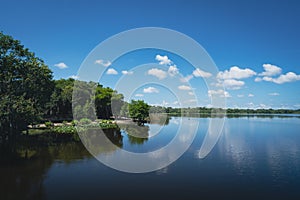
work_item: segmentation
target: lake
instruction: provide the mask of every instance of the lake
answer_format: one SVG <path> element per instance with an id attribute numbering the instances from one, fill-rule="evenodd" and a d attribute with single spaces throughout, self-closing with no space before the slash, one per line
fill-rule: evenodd
<path id="1" fill-rule="evenodd" d="M 183 118 L 183 123 L 199 122 L 199 127 L 195 138 L 192 144 L 180 158 L 169 166 L 154 172 L 137 174 L 125 173 L 110 168 L 101 163 L 90 154 L 81 143 L 74 142 L 37 146 L 31 145 L 17 147 L 15 152 L 7 152 L 3 147 L 1 151 L 0 172 L 0 199 L 73 199 L 170 199 L 300 199 L 300 118 L 294 116 L 288 117 L 258 117 L 253 117 L 226 118 L 222 135 L 210 153 L 203 159 L 199 159 L 199 150 L 204 139 L 210 118 Z M 172 117 L 166 126 L 155 124 L 146 124 L 145 133 L 149 138 L 137 138 L 127 135 L 128 127 L 124 127 L 118 132 L 110 133 L 117 130 L 107 130 L 105 133 L 116 146 L 107 152 L 99 152 L 99 154 L 113 153 L 121 149 L 133 152 L 149 152 L 160 148 L 166 145 L 175 137 L 181 118 L 177 117 Z M 153 134 L 153 130 L 161 130 L 157 135 Z"/>

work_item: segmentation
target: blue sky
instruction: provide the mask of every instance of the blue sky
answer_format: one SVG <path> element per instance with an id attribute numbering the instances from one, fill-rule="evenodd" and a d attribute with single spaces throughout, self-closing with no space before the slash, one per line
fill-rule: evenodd
<path id="1" fill-rule="evenodd" d="M 209 95 L 225 95 L 228 107 L 253 108 L 300 108 L 300 42 L 299 38 L 300 32 L 300 3 L 296 1 L 175 1 L 106 1 L 36 0 L 19 1 L 11 0 L 1 0 L 0 25 L 0 30 L 22 41 L 24 45 L 41 57 L 52 70 L 56 79 L 65 78 L 76 75 L 79 67 L 89 53 L 97 45 L 109 37 L 125 30 L 142 27 L 162 27 L 172 29 L 184 33 L 195 40 L 204 47 L 216 64 L 220 71 L 218 80 L 226 85 L 226 91 L 208 91 L 201 76 L 194 76 L 190 81 L 193 90 L 184 90 L 187 94 L 193 91 L 199 100 L 198 105 L 203 106 L 210 106 Z M 117 60 L 108 67 L 108 61 L 98 63 L 112 72 L 110 68 L 114 68 L 119 74 L 107 74 L 100 82 L 106 86 L 114 87 L 120 78 L 124 75 L 121 71 L 127 71 L 137 65 L 145 63 L 157 63 L 156 67 L 145 69 L 145 74 L 161 80 L 155 73 L 162 74 L 160 70 L 153 70 L 148 74 L 151 69 L 159 69 L 167 73 L 169 67 L 175 65 L 182 76 L 191 76 L 195 69 L 182 59 L 172 53 L 155 50 L 146 50 L 142 52 L 135 52 Z M 142 98 L 153 104 L 176 106 L 176 98 L 165 89 L 157 85 L 146 85 L 136 90 L 129 98 Z M 160 60 L 156 59 L 158 55 L 164 58 L 168 58 L 172 63 L 159 65 Z M 134 77 L 134 73 L 126 75 Z M 190 106 L 182 102 L 183 106 Z M 159 90 L 155 92 L 152 88 Z"/>

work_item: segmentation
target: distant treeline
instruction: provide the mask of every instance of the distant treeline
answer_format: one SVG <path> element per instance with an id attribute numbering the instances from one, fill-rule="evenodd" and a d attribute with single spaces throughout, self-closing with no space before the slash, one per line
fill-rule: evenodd
<path id="1" fill-rule="evenodd" d="M 226 109 L 218 108 L 194 107 L 196 108 L 176 108 L 168 107 L 156 106 L 152 106 L 150 110 L 155 113 L 167 113 L 171 115 L 180 116 L 180 115 L 201 114 L 205 115 L 218 114 L 234 115 L 239 114 L 300 114 L 300 109 L 296 110 L 288 109 L 234 109 L 230 108 Z"/>

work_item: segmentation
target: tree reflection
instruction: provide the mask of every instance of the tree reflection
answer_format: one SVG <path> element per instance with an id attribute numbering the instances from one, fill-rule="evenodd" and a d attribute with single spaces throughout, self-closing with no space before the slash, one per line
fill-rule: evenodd
<path id="1" fill-rule="evenodd" d="M 149 126 L 139 126 L 133 123 L 128 123 L 124 124 L 118 124 L 118 125 L 121 129 L 125 131 L 128 137 L 130 144 L 140 144 L 138 145 L 145 143 L 147 140 L 148 142 L 149 132 Z"/>
<path id="2" fill-rule="evenodd" d="M 150 120 L 150 124 L 157 124 L 163 126 L 168 125 L 171 117 L 168 114 L 164 113 L 151 113 L 149 114 Z"/>
<path id="3" fill-rule="evenodd" d="M 118 148 L 122 148 L 123 144 L 123 138 L 121 134 L 120 129 L 111 129 L 91 128 L 93 129 L 88 129 L 80 132 L 80 137 L 83 143 L 90 152 L 94 155 L 98 155 L 104 153 L 111 153 L 118 149 Z"/>
<path id="4" fill-rule="evenodd" d="M 13 141 L 4 143 L 0 143 L 0 199 L 46 199 L 45 190 L 43 184 L 45 176 L 52 165 L 52 164 L 58 160 L 67 163 L 67 164 L 75 160 L 91 157 L 89 153 L 80 142 L 63 142 L 53 143 L 53 139 L 46 141 L 50 137 L 32 136 L 23 136 Z"/>

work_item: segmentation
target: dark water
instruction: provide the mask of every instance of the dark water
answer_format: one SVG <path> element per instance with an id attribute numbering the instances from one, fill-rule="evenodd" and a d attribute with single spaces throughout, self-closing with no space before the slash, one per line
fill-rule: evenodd
<path id="1" fill-rule="evenodd" d="M 200 124 L 197 135 L 192 145 L 182 157 L 167 167 L 158 171 L 144 174 L 129 174 L 111 169 L 102 164 L 89 154 L 81 143 L 65 143 L 47 146 L 29 146 L 16 148 L 16 152 L 5 152 L 5 149 L 1 149 L 0 177 L 0 199 L 91 199 L 230 199 L 300 199 L 300 118 L 271 118 L 243 117 L 226 119 L 223 133 L 217 144 L 207 157 L 203 159 L 198 159 L 198 152 L 203 141 L 209 122 L 209 118 L 185 118 L 184 123 L 195 120 L 199 120 Z M 110 149 L 111 153 L 121 148 L 134 152 L 143 152 L 152 151 L 166 145 L 173 138 L 181 118 L 172 118 L 167 126 L 163 127 L 160 134 L 153 137 L 141 139 L 130 137 L 125 133 L 131 129 L 126 127 L 109 139 L 117 145 L 116 149 Z M 151 130 L 162 128 L 158 125 L 152 125 L 145 129 L 145 134 L 151 137 Z"/>

